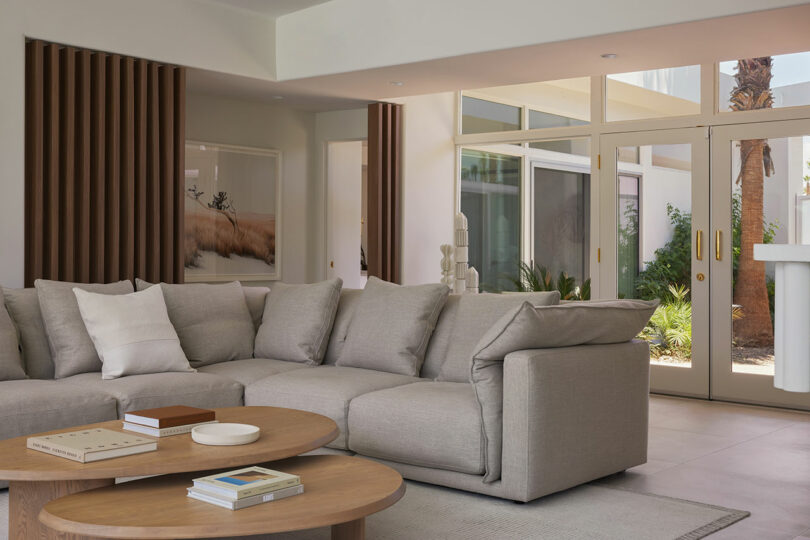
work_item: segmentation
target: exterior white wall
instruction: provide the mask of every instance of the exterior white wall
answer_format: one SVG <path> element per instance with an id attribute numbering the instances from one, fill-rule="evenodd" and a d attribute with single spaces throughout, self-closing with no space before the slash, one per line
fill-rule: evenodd
<path id="1" fill-rule="evenodd" d="M 766 7 L 759 0 L 683 0 L 679 2 L 652 0 L 642 3 L 635 0 L 615 0 L 608 2 L 593 0 L 574 0 L 567 2 L 532 2 L 524 0 L 504 0 L 495 5 L 485 0 L 410 0 L 406 2 L 357 0 L 335 0 L 283 16 L 277 20 L 277 74 L 281 80 L 365 69 L 566 40 L 710 18 L 802 4 L 802 0 L 769 0 Z"/>
<path id="2" fill-rule="evenodd" d="M 310 227 L 316 209 L 309 204 L 311 168 L 311 152 L 315 130 L 315 113 L 293 110 L 277 106 L 207 96 L 187 95 L 186 135 L 188 139 L 209 142 L 277 149 L 282 153 L 282 280 L 291 283 L 308 282 L 308 271 L 311 265 L 307 246 Z"/>
<path id="3" fill-rule="evenodd" d="M 190 0 L 139 0 L 135 2 L 123 0 L 1 0 L 0 5 L 0 68 L 4 76 L 0 88 L 0 189 L 4 195 L 0 199 L 0 285 L 20 288 L 23 284 L 24 254 L 24 136 L 25 79 L 24 42 L 29 37 L 189 66 L 261 78 L 273 78 L 275 74 L 275 22 L 270 19 L 213 3 Z"/>

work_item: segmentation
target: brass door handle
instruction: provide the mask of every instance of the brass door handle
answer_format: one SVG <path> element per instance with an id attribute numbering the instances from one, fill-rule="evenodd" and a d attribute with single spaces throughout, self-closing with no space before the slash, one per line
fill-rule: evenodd
<path id="1" fill-rule="evenodd" d="M 720 261 L 722 258 L 722 247 L 721 249 L 722 241 L 722 231 L 718 229 L 716 232 L 715 245 L 715 256 L 717 261 Z"/>
<path id="2" fill-rule="evenodd" d="M 702 245 L 703 231 L 699 229 L 696 233 L 696 257 L 698 261 L 703 260 L 702 249 Z"/>

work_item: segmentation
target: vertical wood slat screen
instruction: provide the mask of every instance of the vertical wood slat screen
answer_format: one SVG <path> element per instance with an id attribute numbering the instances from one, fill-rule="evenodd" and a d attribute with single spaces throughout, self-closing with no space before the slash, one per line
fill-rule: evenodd
<path id="1" fill-rule="evenodd" d="M 400 244 L 401 233 L 400 196 L 401 172 L 401 139 L 402 105 L 387 103 L 375 103 L 368 106 L 368 251 L 367 255 L 368 275 L 399 284 L 401 279 Z"/>
<path id="2" fill-rule="evenodd" d="M 37 278 L 82 282 L 107 282 L 138 277 L 148 281 L 178 283 L 183 281 L 185 68 L 143 60 L 36 41 L 26 43 L 25 284 L 30 287 Z"/>

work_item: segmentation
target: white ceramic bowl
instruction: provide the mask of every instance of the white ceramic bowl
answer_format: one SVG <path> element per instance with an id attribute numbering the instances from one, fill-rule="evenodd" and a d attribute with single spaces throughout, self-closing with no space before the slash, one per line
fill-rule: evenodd
<path id="1" fill-rule="evenodd" d="M 258 439 L 260 434 L 260 429 L 256 426 L 246 424 L 232 423 L 214 423 L 194 427 L 191 432 L 192 439 L 199 444 L 210 445 L 240 445 L 252 443 Z"/>

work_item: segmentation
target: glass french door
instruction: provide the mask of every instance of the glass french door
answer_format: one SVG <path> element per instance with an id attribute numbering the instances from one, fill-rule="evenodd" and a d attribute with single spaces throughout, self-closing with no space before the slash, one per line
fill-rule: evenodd
<path id="1" fill-rule="evenodd" d="M 599 185 L 600 254 L 599 269 L 599 298 L 661 298 L 661 304 L 642 335 L 651 345 L 651 391 L 698 397 L 709 397 L 709 287 L 710 259 L 708 234 L 710 225 L 709 142 L 707 128 L 682 129 L 605 135 L 600 138 L 601 165 Z"/>
<path id="2" fill-rule="evenodd" d="M 810 393 L 788 392 L 774 387 L 774 264 L 753 260 L 752 243 L 810 244 L 810 119 L 714 127 L 712 133 L 712 153 L 711 318 L 711 397 L 719 399 L 804 409 L 810 409 Z"/>

